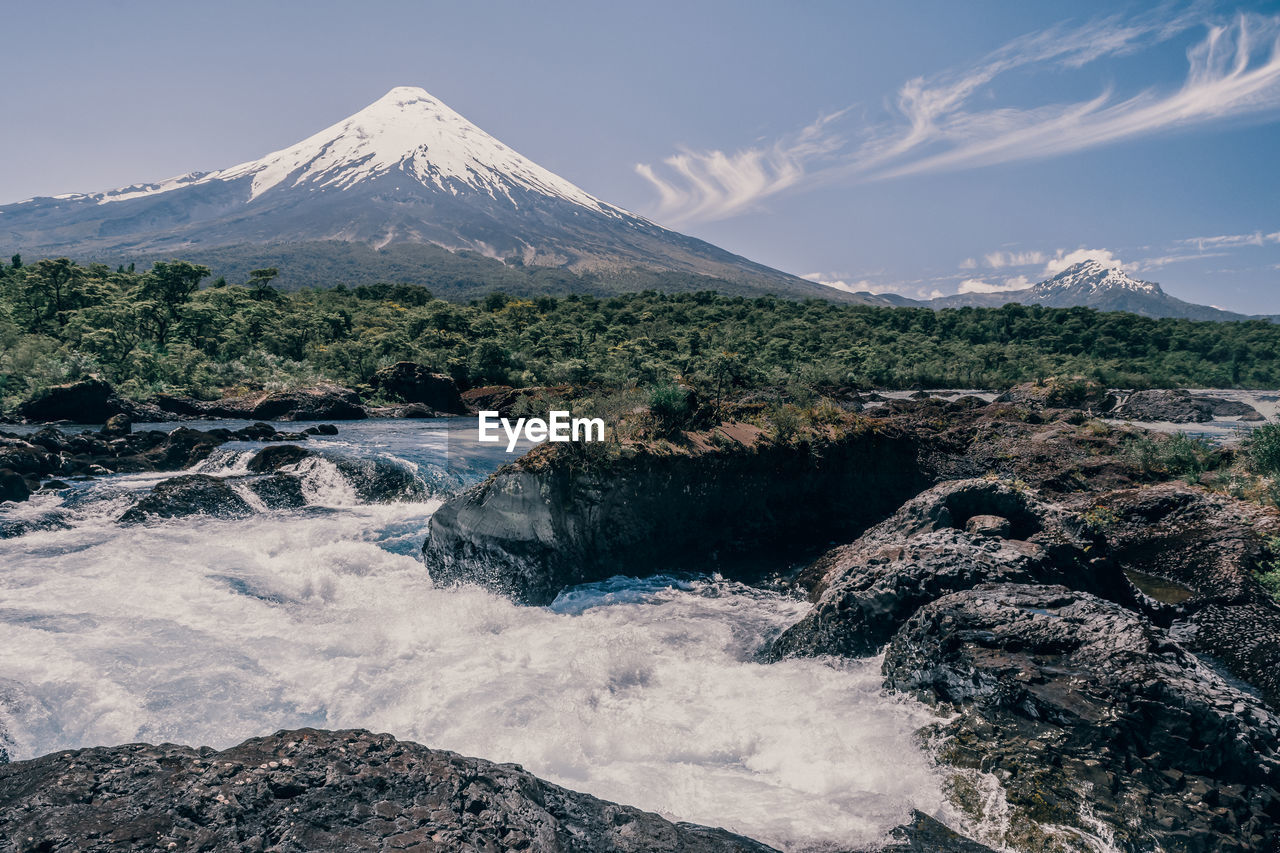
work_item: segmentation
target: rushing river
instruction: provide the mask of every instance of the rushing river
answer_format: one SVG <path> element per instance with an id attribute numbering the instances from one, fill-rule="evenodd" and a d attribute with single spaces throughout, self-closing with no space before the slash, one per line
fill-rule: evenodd
<path id="1" fill-rule="evenodd" d="M 428 518 L 446 492 L 480 479 L 508 457 L 442 420 L 340 424 L 340 435 L 309 441 L 310 447 L 348 456 L 388 456 L 414 469 L 436 497 L 414 504 L 361 505 L 333 465 L 310 463 L 306 471 L 307 509 L 261 513 L 246 520 L 182 519 L 121 526 L 114 520 L 148 487 L 171 473 L 104 477 L 0 509 L 0 523 L 25 525 L 26 533 L 0 541 L 0 722 L 15 760 L 67 748 L 140 741 L 230 746 L 246 738 L 290 727 L 365 728 L 487 759 L 514 762 L 553 782 L 680 819 L 722 826 L 791 849 L 872 842 L 916 809 L 946 815 L 939 773 L 912 734 L 932 718 L 923 707 L 880 690 L 879 660 L 754 663 L 755 651 L 807 610 L 802 601 L 716 579 L 622 579 L 570 589 L 548 608 L 522 607 L 477 588 L 434 589 L 418 555 Z M 256 443 L 228 444 L 195 470 L 216 474 L 240 472 Z"/>

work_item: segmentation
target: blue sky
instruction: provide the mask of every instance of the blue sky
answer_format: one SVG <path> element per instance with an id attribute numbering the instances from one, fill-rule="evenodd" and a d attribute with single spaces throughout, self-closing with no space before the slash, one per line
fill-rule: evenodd
<path id="1" fill-rule="evenodd" d="M 1 53 L 0 203 L 65 192 L 98 190 L 230 165 L 291 144 L 370 103 L 396 84 L 421 86 L 506 143 L 598 196 L 772 266 L 852 288 L 920 295 L 1022 286 L 1081 256 L 1110 257 L 1181 298 L 1242 311 L 1280 314 L 1280 5 L 949 2 L 424 3 L 425 2 L 81 3 L 12 4 L 5 12 L 5 49 Z"/>

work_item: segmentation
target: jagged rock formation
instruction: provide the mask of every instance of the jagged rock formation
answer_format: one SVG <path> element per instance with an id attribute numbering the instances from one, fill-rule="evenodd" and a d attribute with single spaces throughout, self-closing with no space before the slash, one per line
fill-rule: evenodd
<path id="1" fill-rule="evenodd" d="M 1098 521 L 1116 563 L 1129 572 L 1136 585 L 1147 594 L 1154 615 L 1186 645 L 1221 665 L 1227 672 L 1255 687 L 1271 706 L 1280 710 L 1280 605 L 1254 581 L 1254 571 L 1263 560 L 1275 558 L 1268 543 L 1280 535 L 1280 516 L 1273 510 L 1176 482 L 1097 495 L 1081 505 Z"/>
<path id="2" fill-rule="evenodd" d="M 624 455 L 594 462 L 581 460 L 572 445 L 543 445 L 447 503 L 432 515 L 422 554 L 435 583 L 477 583 L 528 603 L 547 604 L 566 586 L 622 574 L 645 575 L 660 571 L 707 569 L 745 563 L 747 555 L 765 556 L 799 536 L 810 542 L 859 532 L 926 484 L 920 469 L 915 438 L 868 422 L 831 441 L 791 445 L 770 443 L 756 428 L 741 427 L 743 441 L 721 446 L 689 443 L 683 451 L 663 452 L 651 447 L 630 448 Z"/>
<path id="3" fill-rule="evenodd" d="M 815 608 L 774 642 L 769 655 L 775 659 L 793 655 L 869 656 L 875 654 L 919 608 L 949 593 L 992 582 L 1037 583 L 1066 583 L 1116 598 L 1133 599 L 1121 574 L 1102 556 L 1101 542 L 1077 516 L 1043 502 L 1025 490 L 991 479 L 946 482 L 921 494 L 851 544 L 828 551 L 805 574 L 817 582 L 811 593 Z"/>
<path id="4" fill-rule="evenodd" d="M 677 853 L 767 853 L 773 848 L 719 829 L 669 822 L 654 814 L 570 791 L 537 778 L 515 765 L 500 765 L 366 732 L 301 729 L 253 739 L 224 751 L 173 745 L 134 744 L 57 753 L 0 767 L 0 820 L 6 850 L 57 853 L 172 850 L 305 852 L 316 851 L 543 851 L 563 853 Z"/>
<path id="5" fill-rule="evenodd" d="M 947 595 L 920 609 L 891 641 L 884 662 L 886 684 L 955 714 L 937 728 L 947 737 L 942 754 L 952 765 L 995 772 L 1017 814 L 1012 824 L 1015 846 L 1033 847 L 1046 826 L 1055 824 L 1095 832 L 1100 823 L 1124 851 L 1160 849 L 1200 853 L 1273 849 L 1280 844 L 1280 729 L 1275 716 L 1254 697 L 1230 686 L 1160 630 L 1129 609 L 1063 587 L 993 584 Z"/>

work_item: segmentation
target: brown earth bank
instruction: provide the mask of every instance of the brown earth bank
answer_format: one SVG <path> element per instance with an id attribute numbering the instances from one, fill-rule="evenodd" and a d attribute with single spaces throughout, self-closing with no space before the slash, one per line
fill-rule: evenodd
<path id="1" fill-rule="evenodd" d="M 571 791 L 543 780 L 512 764 L 498 764 L 359 730 L 329 731 L 303 728 L 252 739 L 224 751 L 167 744 L 134 744 L 62 752 L 0 766 L 0 850 L 23 852 L 196 850 L 209 851 L 410 851 L 432 853 L 520 851 L 562 853 L 767 853 L 774 848 L 722 829 L 669 821 L 657 815 Z M 881 850 L 980 853 L 989 849 L 959 836 L 918 812 L 911 822 L 894 831 Z"/>

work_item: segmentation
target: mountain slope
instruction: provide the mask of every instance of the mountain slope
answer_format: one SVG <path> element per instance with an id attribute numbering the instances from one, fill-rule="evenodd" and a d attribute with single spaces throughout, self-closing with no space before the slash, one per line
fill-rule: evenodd
<path id="1" fill-rule="evenodd" d="M 33 199 L 0 207 L 0 244 L 24 253 L 110 260 L 139 260 L 237 246 L 331 243 L 362 244 L 376 249 L 400 243 L 437 245 L 519 263 L 601 273 L 637 269 L 678 272 L 732 281 L 752 292 L 880 304 L 861 296 L 844 295 L 753 262 L 692 237 L 674 232 L 597 198 L 517 153 L 420 88 L 399 87 L 350 117 L 294 145 L 238 165 L 105 192 Z"/>
<path id="2" fill-rule="evenodd" d="M 1168 295 L 1158 284 L 1134 279 L 1119 268 L 1109 267 L 1096 260 L 1087 260 L 1069 267 L 1049 279 L 1028 288 L 994 293 L 973 293 L 939 297 L 922 304 L 935 308 L 958 307 L 992 307 L 1012 303 L 1053 307 L 1088 307 L 1103 311 L 1122 311 L 1158 318 L 1180 318 L 1196 320 L 1237 321 L 1260 318 L 1187 302 Z"/>

